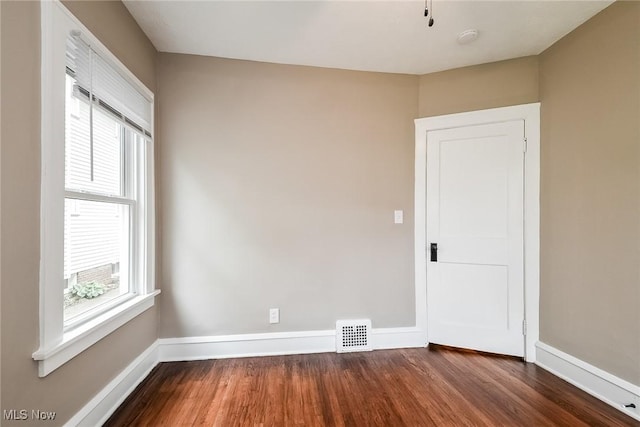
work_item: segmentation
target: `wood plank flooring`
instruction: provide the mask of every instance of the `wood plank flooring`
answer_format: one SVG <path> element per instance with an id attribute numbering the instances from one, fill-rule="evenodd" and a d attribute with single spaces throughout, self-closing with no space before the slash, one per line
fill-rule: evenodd
<path id="1" fill-rule="evenodd" d="M 156 367 L 107 422 L 107 426 L 640 426 L 638 422 L 538 367 L 512 358 L 431 346 L 425 349 L 390 350 L 347 354 L 325 353 L 321 354 L 163 363 Z"/>

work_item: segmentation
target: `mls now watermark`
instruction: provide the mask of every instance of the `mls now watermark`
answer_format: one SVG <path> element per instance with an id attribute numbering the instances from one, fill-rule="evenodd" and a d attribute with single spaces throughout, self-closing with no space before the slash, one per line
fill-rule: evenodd
<path id="1" fill-rule="evenodd" d="M 3 419 L 9 421 L 9 420 L 24 421 L 31 420 L 50 421 L 54 420 L 56 416 L 56 412 L 39 410 L 33 409 L 29 410 L 25 409 L 9 409 L 7 410 L 3 410 Z"/>

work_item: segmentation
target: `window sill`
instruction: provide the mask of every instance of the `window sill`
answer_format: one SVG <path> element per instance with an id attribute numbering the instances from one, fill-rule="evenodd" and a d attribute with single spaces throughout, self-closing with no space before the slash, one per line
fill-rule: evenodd
<path id="1" fill-rule="evenodd" d="M 33 359 L 39 362 L 39 376 L 44 377 L 77 355 L 109 334 L 153 306 L 155 301 L 155 297 L 159 294 L 161 290 L 156 290 L 151 293 L 133 298 L 105 313 L 72 330 L 65 332 L 60 342 L 48 348 L 40 348 L 32 355 Z"/>

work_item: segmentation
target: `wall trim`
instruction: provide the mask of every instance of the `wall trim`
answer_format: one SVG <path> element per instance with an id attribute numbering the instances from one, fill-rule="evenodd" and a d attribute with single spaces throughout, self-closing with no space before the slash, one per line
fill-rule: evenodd
<path id="1" fill-rule="evenodd" d="M 305 331 L 249 334 L 159 339 L 159 361 L 176 361 L 247 357 L 335 352 L 335 330 L 319 330 L 315 331 Z M 374 350 L 381 349 L 424 347 L 426 343 L 423 338 L 423 332 L 416 327 L 406 327 L 404 328 L 386 328 L 372 329 L 372 344 Z"/>
<path id="2" fill-rule="evenodd" d="M 373 350 L 389 349 L 412 348 L 426 347 L 427 343 L 424 331 L 417 327 L 406 327 L 402 328 L 386 328 L 372 329 Z"/>
<path id="3" fill-rule="evenodd" d="M 633 418 L 640 421 L 640 387 L 607 372 L 545 343 L 539 341 L 536 345 L 537 356 L 535 364 L 588 393 Z M 636 408 L 625 408 L 623 404 L 635 403 Z"/>
<path id="4" fill-rule="evenodd" d="M 111 381 L 99 392 L 78 412 L 69 420 L 65 423 L 65 427 L 80 427 L 84 426 L 91 427 L 104 424 L 120 405 L 149 374 L 154 367 L 158 364 L 158 341 L 156 341 L 150 346 L 132 362 L 117 376 Z"/>
<path id="5" fill-rule="evenodd" d="M 159 339 L 160 352 L 159 356 L 161 361 L 176 361 L 199 360 L 227 358 L 278 355 L 317 353 L 335 351 L 335 330 L 321 330 L 317 331 L 285 332 L 193 337 L 177 338 L 165 338 Z"/>

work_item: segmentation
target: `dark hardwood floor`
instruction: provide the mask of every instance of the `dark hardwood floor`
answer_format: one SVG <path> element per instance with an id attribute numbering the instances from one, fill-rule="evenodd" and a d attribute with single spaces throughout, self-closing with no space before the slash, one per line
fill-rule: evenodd
<path id="1" fill-rule="evenodd" d="M 426 349 L 391 350 L 346 354 L 325 353 L 321 354 L 163 363 L 158 365 L 112 416 L 105 426 L 255 426 L 259 425 L 270 426 L 640 426 L 638 422 L 538 367 L 513 358 L 432 346 Z"/>

